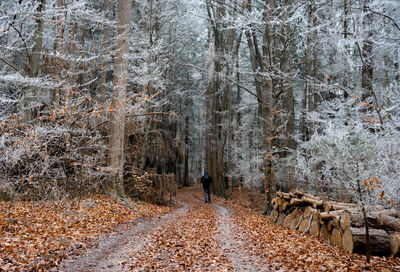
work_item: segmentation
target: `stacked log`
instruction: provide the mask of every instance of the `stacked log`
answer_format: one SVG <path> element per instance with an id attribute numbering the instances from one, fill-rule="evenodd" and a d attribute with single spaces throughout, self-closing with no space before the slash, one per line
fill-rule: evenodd
<path id="1" fill-rule="evenodd" d="M 285 227 L 323 239 L 350 252 L 365 254 L 367 246 L 366 241 L 365 221 L 362 208 L 352 203 L 344 203 L 325 200 L 320 198 L 300 191 L 290 193 L 278 192 L 272 202 L 273 208 L 270 214 L 270 220 Z M 400 257 L 400 213 L 394 209 L 386 209 L 382 206 L 377 205 L 368 207 L 367 218 L 371 249 L 371 254 L 375 255 L 384 256 L 392 255 Z"/>

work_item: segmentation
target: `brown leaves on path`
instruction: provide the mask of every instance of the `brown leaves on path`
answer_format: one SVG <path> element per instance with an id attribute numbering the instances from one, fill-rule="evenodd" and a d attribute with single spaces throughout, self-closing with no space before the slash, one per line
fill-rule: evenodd
<path id="1" fill-rule="evenodd" d="M 59 264 L 60 260 L 68 256 L 73 250 L 86 247 L 87 243 L 100 234 L 112 231 L 117 225 L 132 221 L 137 217 L 150 216 L 170 212 L 172 208 L 166 208 L 148 204 L 135 204 L 137 208 L 136 213 L 124 205 L 115 203 L 105 197 L 100 197 L 95 199 L 87 199 L 82 201 L 79 206 L 69 210 L 70 204 L 58 205 L 54 202 L 41 202 L 37 203 L 27 202 L 18 202 L 11 208 L 11 222 L 7 218 L 8 202 L 0 202 L 0 271 L 45 271 Z"/>
<path id="2" fill-rule="evenodd" d="M 217 221 L 218 223 L 217 213 L 214 207 L 196 200 L 192 197 L 193 189 L 188 188 L 180 192 L 179 199 L 191 206 L 188 211 L 177 216 L 165 224 L 155 233 L 151 233 L 147 236 L 142 238 L 147 241 L 141 251 L 131 255 L 128 263 L 131 271 L 232 271 L 233 267 L 231 262 L 222 254 L 221 248 L 217 239 L 218 230 Z"/>
<path id="3" fill-rule="evenodd" d="M 147 204 L 137 204 L 138 212 L 133 212 L 124 205 L 114 203 L 104 198 L 83 201 L 80 206 L 70 210 L 49 202 L 32 205 L 32 203 L 17 203 L 12 212 L 12 222 L 7 222 L 7 203 L 0 203 L 0 271 L 39 271 L 68 268 L 65 271 L 81 271 L 83 264 L 92 263 L 87 271 L 236 271 L 363 271 L 400 271 L 400 259 L 391 257 L 372 257 L 371 264 L 367 265 L 364 256 L 348 253 L 319 239 L 270 223 L 268 218 L 253 212 L 234 203 L 214 198 L 211 205 L 202 202 L 202 190 L 199 186 L 180 190 L 177 198 L 182 203 L 183 207 L 170 214 L 171 208 L 163 208 Z M 130 224 L 131 228 L 121 229 L 116 236 L 104 237 L 99 241 L 106 241 L 88 256 L 82 255 L 75 266 L 56 267 L 62 259 L 72 255 L 73 250 L 86 247 L 89 241 L 103 233 L 108 233 L 118 225 L 126 226 L 126 222 L 136 222 Z M 161 214 L 166 214 L 155 219 L 139 220 L 138 217 L 147 217 Z"/>

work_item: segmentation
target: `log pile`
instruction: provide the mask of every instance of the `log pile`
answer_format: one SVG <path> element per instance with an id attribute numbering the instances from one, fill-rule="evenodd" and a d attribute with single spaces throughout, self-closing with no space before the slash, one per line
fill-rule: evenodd
<path id="1" fill-rule="evenodd" d="M 327 241 L 350 252 L 365 254 L 367 246 L 366 244 L 365 223 L 362 208 L 352 203 L 343 203 L 324 200 L 312 195 L 297 191 L 292 193 L 277 192 L 276 197 L 272 200 L 273 208 L 270 214 L 271 221 L 285 227 L 318 237 Z M 369 232 L 371 248 L 371 254 L 381 256 L 387 256 L 392 255 L 400 257 L 400 213 L 394 209 L 386 209 L 382 206 L 377 205 L 372 207 L 368 207 L 367 220 L 369 228 Z"/>

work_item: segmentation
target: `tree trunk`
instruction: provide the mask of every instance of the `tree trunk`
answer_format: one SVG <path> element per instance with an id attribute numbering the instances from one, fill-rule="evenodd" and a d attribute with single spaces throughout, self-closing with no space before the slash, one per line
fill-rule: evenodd
<path id="1" fill-rule="evenodd" d="M 343 83 L 344 91 L 347 95 L 347 89 L 349 86 L 348 71 L 349 71 L 348 67 L 350 52 L 350 47 L 347 43 L 348 36 L 349 32 L 348 30 L 349 24 L 349 0 L 343 0 L 344 9 L 343 28 L 343 33 L 346 44 L 345 46 L 344 55 L 343 62 L 344 60 L 343 79 Z"/>
<path id="2" fill-rule="evenodd" d="M 261 92 L 262 86 L 262 81 L 261 79 L 261 83 L 259 78 L 260 76 L 259 74 L 260 68 L 258 64 L 260 62 L 257 60 L 258 56 L 256 54 L 255 46 L 252 39 L 252 35 L 250 31 L 251 30 L 247 30 L 245 34 L 246 34 L 247 42 L 250 54 L 250 59 L 251 61 L 255 84 L 256 88 L 256 92 L 258 99 L 258 112 L 261 117 L 262 107 L 262 101 L 260 100 L 262 91 Z"/>
<path id="3" fill-rule="evenodd" d="M 77 34 L 78 26 L 74 13 L 74 10 L 72 10 L 70 16 L 70 39 L 68 49 L 68 53 L 71 59 L 69 65 L 68 81 L 70 85 L 70 86 L 74 86 L 76 82 L 75 81 L 75 76 L 76 70 L 75 72 L 76 64 L 75 58 L 76 54 L 76 38 Z"/>
<path id="4" fill-rule="evenodd" d="M 291 153 L 296 149 L 295 130 L 295 116 L 294 103 L 292 65 L 293 61 L 292 56 L 293 30 L 289 21 L 283 25 L 283 31 L 286 35 L 281 37 L 281 42 L 284 48 L 283 55 L 281 62 L 282 78 L 281 83 L 283 96 L 283 109 L 286 115 L 285 135 L 283 156 L 287 157 Z M 289 191 L 296 186 L 294 178 L 294 167 L 288 164 L 287 168 L 285 181 L 286 181 L 285 187 Z M 282 2 L 282 8 L 284 13 L 282 16 L 286 21 L 288 16 L 288 9 L 293 2 L 292 0 Z"/>
<path id="5" fill-rule="evenodd" d="M 63 14 L 64 7 L 63 0 L 58 0 L 57 3 L 57 10 L 58 14 L 57 19 L 57 36 L 55 42 L 54 50 L 61 56 L 61 59 L 64 59 L 63 57 L 64 53 L 63 39 L 64 25 L 65 20 Z M 54 104 L 59 105 L 61 101 L 62 91 L 62 87 L 57 87 L 54 92 Z M 64 64 L 64 60 L 62 61 Z"/>
<path id="6" fill-rule="evenodd" d="M 242 178 L 240 169 L 241 165 L 240 163 L 241 161 L 241 130 L 240 132 L 241 124 L 241 113 L 240 109 L 237 109 L 236 116 L 236 133 L 235 138 L 237 153 L 237 163 L 236 167 L 237 171 L 238 186 L 239 196 L 239 202 L 241 205 L 242 199 L 242 193 L 241 189 L 242 183 Z M 236 101 L 237 105 L 240 105 L 241 97 L 241 89 L 239 85 L 240 81 L 239 62 L 239 57 L 237 57 L 236 68 L 236 80 L 238 84 L 237 88 Z"/>
<path id="7" fill-rule="evenodd" d="M 108 25 L 109 15 L 109 0 L 104 0 L 104 18 L 105 22 L 103 24 L 103 40 L 102 44 L 101 63 L 101 72 L 99 86 L 99 93 L 98 95 L 103 99 L 105 99 L 105 93 L 107 81 L 107 69 L 109 50 L 109 29 Z"/>
<path id="8" fill-rule="evenodd" d="M 373 34 L 371 29 L 372 19 L 372 14 L 369 10 L 369 0 L 364 0 L 364 5 L 363 10 L 364 14 L 363 23 L 364 31 L 367 32 L 366 36 L 363 41 L 362 53 L 361 54 L 363 60 L 362 71 L 362 82 L 361 86 L 363 90 L 362 99 L 365 101 L 372 96 L 373 88 L 373 62 L 372 55 L 373 45 L 372 38 Z"/>
<path id="9" fill-rule="evenodd" d="M 189 116 L 186 116 L 185 121 L 185 151 L 184 170 L 184 175 L 183 186 L 188 186 L 190 185 L 189 174 Z"/>
<path id="10" fill-rule="evenodd" d="M 28 65 L 28 69 L 27 73 L 30 78 L 34 78 L 38 76 L 40 68 L 41 58 L 41 53 L 43 41 L 43 12 L 45 8 L 46 2 L 45 0 L 40 0 L 36 11 L 37 15 L 36 16 L 36 22 L 37 26 L 34 35 L 34 44 L 30 55 L 28 56 L 29 60 Z M 28 86 L 25 90 L 24 99 L 24 121 L 26 122 L 30 121 L 34 118 L 33 113 L 32 106 L 36 99 L 37 94 L 36 93 L 36 88 L 32 86 Z"/>
<path id="11" fill-rule="evenodd" d="M 272 118 L 273 96 L 273 84 L 271 76 L 267 73 L 272 70 L 272 45 L 273 35 L 272 31 L 271 14 L 275 6 L 275 1 L 267 0 L 263 13 L 263 23 L 264 31 L 263 36 L 262 57 L 262 94 L 261 98 L 262 108 L 261 122 L 262 130 L 263 149 L 265 153 L 264 161 L 265 181 L 265 202 L 264 213 L 268 214 L 272 208 L 271 203 L 273 195 L 275 195 L 276 188 L 275 179 L 273 173 L 272 149 L 273 133 L 274 135 Z"/>
<path id="12" fill-rule="evenodd" d="M 123 167 L 125 159 L 124 148 L 125 124 L 125 102 L 128 79 L 128 59 L 130 40 L 131 3 L 131 0 L 118 0 L 118 26 L 117 31 L 115 59 L 114 85 L 112 107 L 110 135 L 110 165 L 112 169 L 112 190 L 119 196 L 124 196 L 123 177 Z"/>
<path id="13" fill-rule="evenodd" d="M 305 65 L 306 80 L 306 84 L 304 94 L 306 103 L 302 105 L 305 106 L 309 109 L 307 109 L 310 114 L 313 110 L 313 80 L 312 67 L 313 63 L 312 58 L 312 53 L 314 45 L 313 36 L 312 37 L 313 29 L 312 31 L 313 23 L 313 19 L 314 15 L 313 13 L 314 5 L 314 1 L 312 0 L 308 9 L 308 13 L 307 36 L 307 43 Z M 308 139 L 313 133 L 313 126 L 312 122 L 305 121 L 304 124 L 305 126 L 308 122 L 308 127 L 304 129 L 305 134 L 303 139 Z M 306 112 L 306 107 L 302 109 Z"/>
<path id="14" fill-rule="evenodd" d="M 85 19 L 82 19 L 80 30 L 80 55 L 83 60 L 85 56 L 85 44 L 86 30 L 86 26 Z M 81 62 L 79 66 L 79 72 L 76 83 L 80 86 L 82 85 L 84 81 L 84 77 L 85 73 L 84 64 Z"/>

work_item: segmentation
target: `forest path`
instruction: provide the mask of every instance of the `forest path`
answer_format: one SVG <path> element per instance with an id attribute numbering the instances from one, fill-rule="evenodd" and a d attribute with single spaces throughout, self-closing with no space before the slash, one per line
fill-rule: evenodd
<path id="1" fill-rule="evenodd" d="M 176 271 L 268 271 L 265 265 L 261 270 L 262 261 L 243 247 L 248 238 L 242 236 L 239 228 L 231 218 L 235 211 L 227 206 L 220 204 L 207 204 L 200 200 L 202 189 L 198 187 L 192 187 L 180 191 L 177 197 L 181 207 L 172 213 L 153 219 L 141 219 L 119 230 L 116 234 L 101 238 L 96 246 L 69 262 L 64 262 L 57 271 Z"/>
<path id="2" fill-rule="evenodd" d="M 141 219 L 121 229 L 115 234 L 99 239 L 97 245 L 72 261 L 65 261 L 56 271 L 193 271 L 356 271 L 400 271 L 400 260 L 381 257 L 372 257 L 371 264 L 367 265 L 363 256 L 348 253 L 317 238 L 270 223 L 267 217 L 260 215 L 231 202 L 220 199 L 212 199 L 212 204 L 206 204 L 202 198 L 202 189 L 200 185 L 180 190 L 177 196 L 177 200 L 182 206 L 173 212 L 157 218 L 147 219 Z"/>

